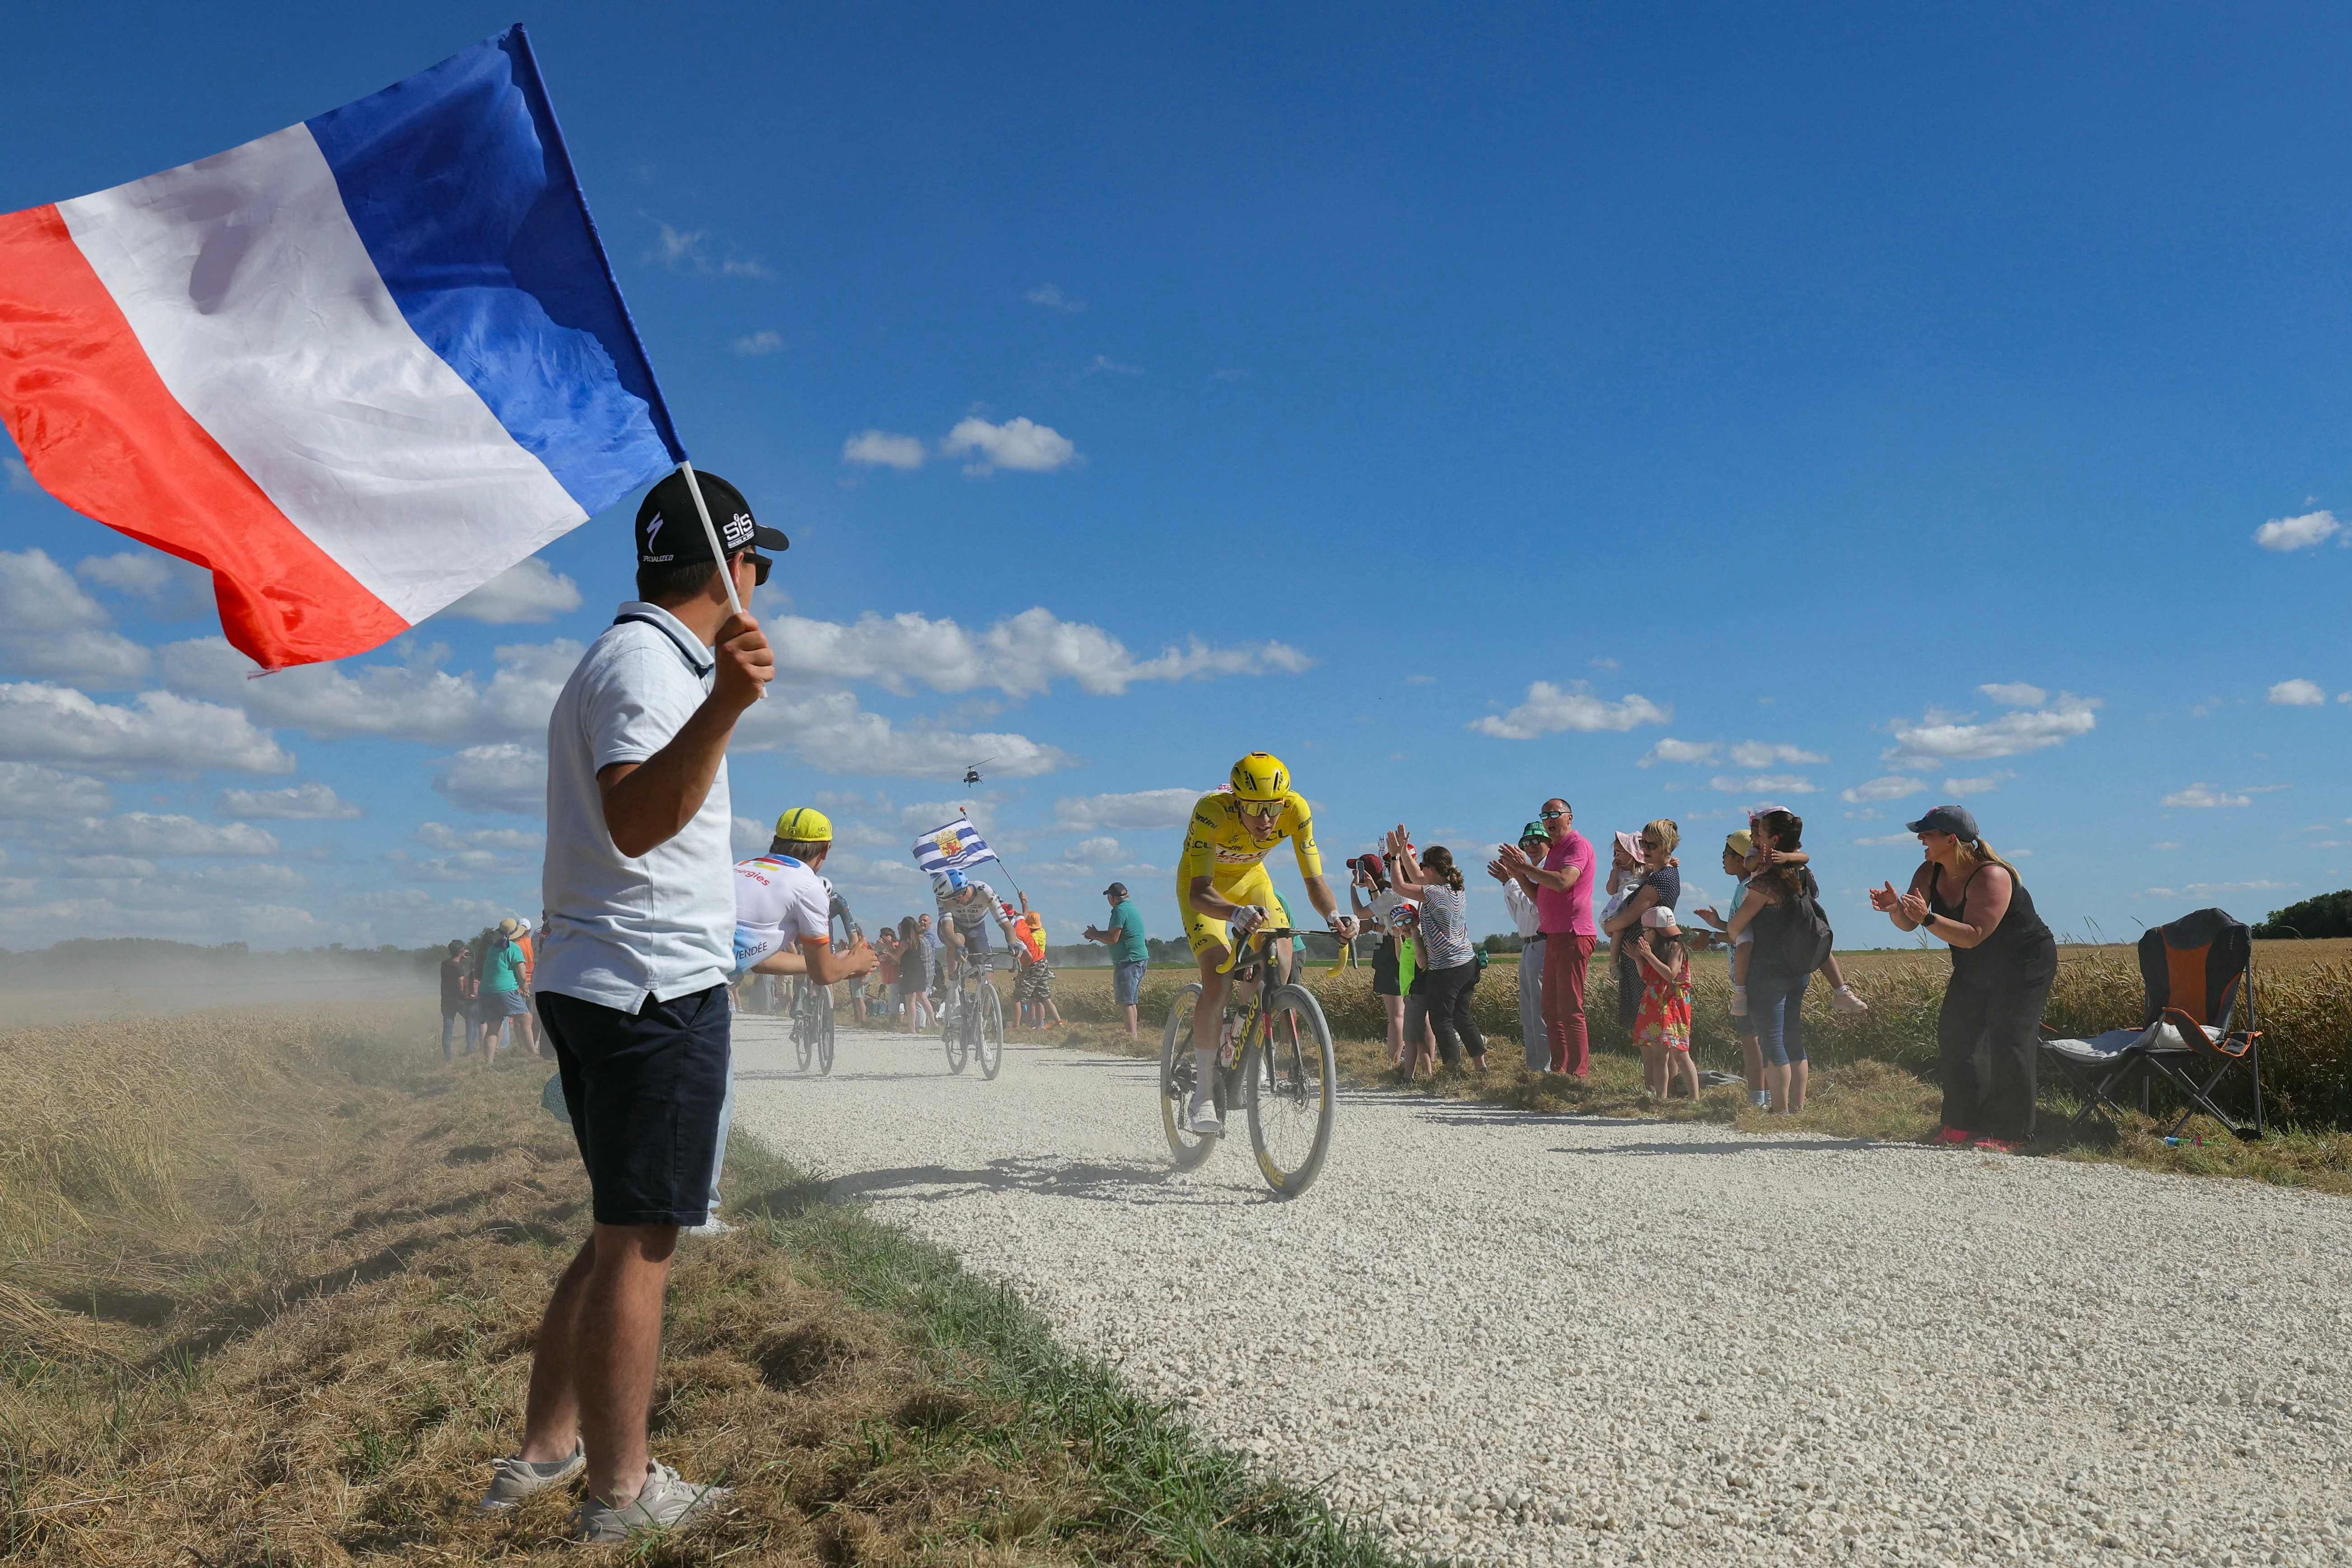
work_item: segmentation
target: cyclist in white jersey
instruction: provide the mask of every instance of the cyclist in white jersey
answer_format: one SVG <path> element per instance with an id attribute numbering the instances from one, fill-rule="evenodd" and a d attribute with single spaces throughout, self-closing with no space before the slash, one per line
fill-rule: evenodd
<path id="1" fill-rule="evenodd" d="M 992 949 L 987 928 L 992 922 L 1004 931 L 1008 941 L 1013 940 L 1011 920 L 991 885 L 967 877 L 961 870 L 950 870 L 932 875 L 941 939 L 942 977 L 951 989 L 958 977 L 956 971 L 962 954 L 988 954 Z"/>
<path id="2" fill-rule="evenodd" d="M 735 864 L 737 972 L 806 975 L 814 984 L 828 985 L 841 980 L 861 978 L 874 969 L 879 959 L 861 939 L 854 939 L 843 952 L 833 952 L 831 923 L 836 910 L 846 914 L 836 892 L 820 869 L 832 847 L 833 829 L 828 817 L 813 807 L 798 807 L 781 815 L 768 853 Z"/>

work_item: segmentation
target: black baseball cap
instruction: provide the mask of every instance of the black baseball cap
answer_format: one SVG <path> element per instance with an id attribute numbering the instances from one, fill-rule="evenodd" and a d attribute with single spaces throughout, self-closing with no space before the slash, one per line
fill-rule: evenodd
<path id="1" fill-rule="evenodd" d="M 1978 824 L 1970 812 L 1958 805 L 1941 805 L 1929 809 L 1921 818 L 1907 825 L 1907 831 L 1914 833 L 1935 832 L 1950 834 L 1965 841 L 1975 842 L 1979 838 Z"/>
<path id="2" fill-rule="evenodd" d="M 1125 897 L 1129 895 L 1129 889 L 1123 882 L 1115 881 L 1104 889 L 1105 896 Z"/>
<path id="3" fill-rule="evenodd" d="M 640 564 L 687 564 L 711 561 L 709 544 L 683 471 L 675 469 L 646 492 L 635 517 L 635 535 Z M 740 490 L 719 475 L 697 469 L 696 474 L 703 500 L 727 553 L 751 549 L 780 553 L 789 548 L 789 540 L 782 531 L 757 524 Z"/>

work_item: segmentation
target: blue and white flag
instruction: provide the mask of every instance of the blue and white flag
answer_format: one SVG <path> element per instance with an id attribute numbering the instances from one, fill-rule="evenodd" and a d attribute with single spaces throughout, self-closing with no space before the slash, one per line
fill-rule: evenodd
<path id="1" fill-rule="evenodd" d="M 998 858 L 967 817 L 961 817 L 918 838 L 912 847 L 919 869 L 932 874 L 963 869 L 981 862 Z"/>

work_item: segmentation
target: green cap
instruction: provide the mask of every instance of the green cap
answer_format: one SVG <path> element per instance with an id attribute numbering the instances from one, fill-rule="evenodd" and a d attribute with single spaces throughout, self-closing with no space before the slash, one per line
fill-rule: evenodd
<path id="1" fill-rule="evenodd" d="M 1519 838 L 1523 841 L 1530 837 L 1549 840 L 1549 834 L 1542 823 L 1531 820 L 1523 826 Z"/>

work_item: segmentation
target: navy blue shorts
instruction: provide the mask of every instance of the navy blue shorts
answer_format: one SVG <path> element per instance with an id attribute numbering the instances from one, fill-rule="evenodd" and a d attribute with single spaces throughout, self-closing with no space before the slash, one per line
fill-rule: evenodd
<path id="1" fill-rule="evenodd" d="M 727 985 L 721 984 L 664 1003 L 649 1000 L 634 1015 L 554 992 L 538 994 L 539 1016 L 556 1052 L 564 1100 L 591 1183 L 594 1220 L 604 1225 L 699 1225 L 706 1220 L 720 1120 L 730 1074 L 731 1007 Z"/>

